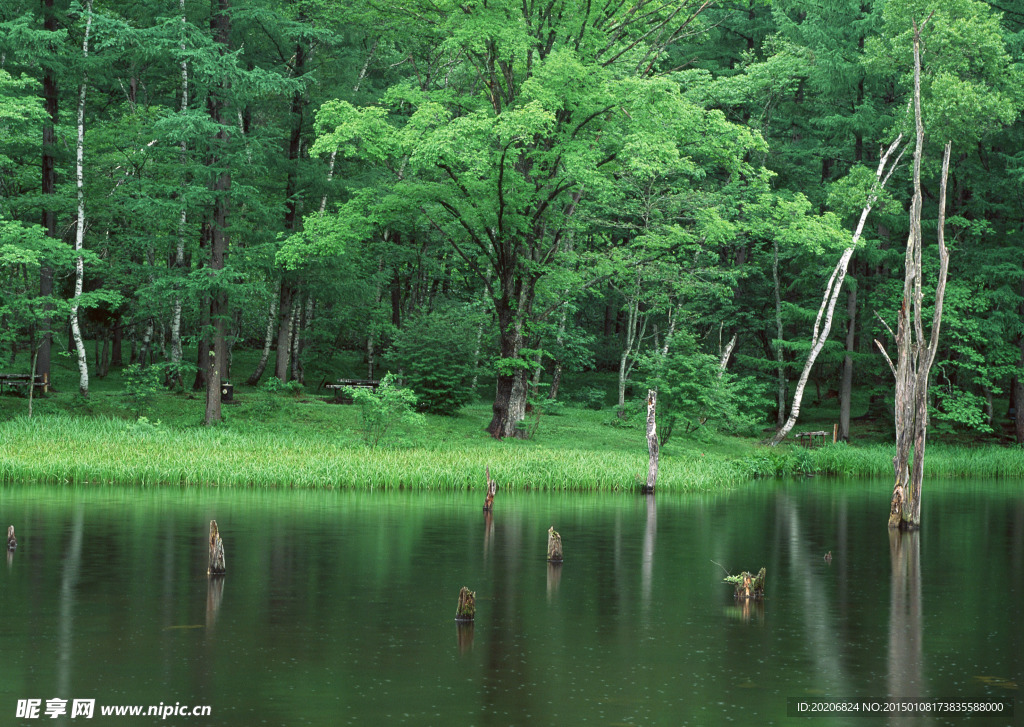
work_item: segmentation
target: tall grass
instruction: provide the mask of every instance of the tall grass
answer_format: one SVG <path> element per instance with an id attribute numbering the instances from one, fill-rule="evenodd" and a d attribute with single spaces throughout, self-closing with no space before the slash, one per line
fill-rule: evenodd
<path id="1" fill-rule="evenodd" d="M 743 471 L 751 477 L 782 476 L 813 474 L 888 478 L 893 476 L 894 446 L 876 445 L 856 447 L 840 443 L 813 449 L 795 448 L 785 449 L 763 448 L 755 450 L 740 461 Z M 979 448 L 935 444 L 927 447 L 925 457 L 925 477 L 955 478 L 960 477 L 1005 478 L 1024 479 L 1024 448 L 983 447 Z"/>
<path id="2" fill-rule="evenodd" d="M 489 442 L 444 447 L 370 448 L 343 443 L 337 436 L 296 433 L 240 432 L 225 428 L 163 428 L 116 419 L 54 416 L 16 419 L 0 424 L 0 481 L 63 484 L 175 485 L 184 486 L 331 488 L 410 488 L 447 490 L 483 488 L 485 466 L 502 486 L 519 489 L 566 490 L 613 490 L 635 488 L 646 471 L 646 452 L 546 449 Z M 695 455 L 663 458 L 658 486 L 677 491 L 700 491 L 735 485 L 747 479 L 734 463 Z"/>
<path id="3" fill-rule="evenodd" d="M 485 466 L 504 488 L 523 490 L 629 490 L 639 488 L 646 474 L 647 449 L 638 445 L 635 450 L 585 446 L 581 435 L 579 448 L 534 446 L 520 442 L 496 442 L 485 437 L 400 447 L 369 449 L 331 431 L 297 430 L 280 432 L 193 427 L 171 428 L 113 418 L 58 415 L 0 422 L 0 483 L 29 482 L 57 484 L 162 485 L 189 486 L 464 490 L 483 489 Z M 697 450 L 662 456 L 657 488 L 676 492 L 709 491 L 735 486 L 757 478 L 812 474 L 891 478 L 893 447 L 880 445 L 856 447 L 839 444 L 813 449 L 779 447 L 703 453 Z M 974 448 L 934 445 L 927 448 L 926 477 L 1024 478 L 1024 449 Z"/>

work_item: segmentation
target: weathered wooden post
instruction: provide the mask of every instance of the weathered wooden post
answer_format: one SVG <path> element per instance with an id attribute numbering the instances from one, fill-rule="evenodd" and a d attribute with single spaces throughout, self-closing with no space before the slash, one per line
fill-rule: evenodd
<path id="1" fill-rule="evenodd" d="M 648 410 L 646 430 L 649 452 L 649 465 L 646 483 L 643 489 L 643 493 L 648 494 L 654 493 L 658 470 L 659 450 L 659 445 L 656 430 L 656 409 L 657 391 L 653 389 L 648 391 L 647 406 Z"/>
<path id="2" fill-rule="evenodd" d="M 486 512 L 491 512 L 493 505 L 493 503 L 497 488 L 497 482 L 490 478 L 489 467 L 485 467 L 485 473 L 487 489 L 483 510 Z"/>
<path id="3" fill-rule="evenodd" d="M 459 593 L 457 609 L 455 620 L 461 622 L 466 622 L 473 621 L 475 617 L 475 592 L 471 592 L 467 587 L 463 586 Z"/>
<path id="4" fill-rule="evenodd" d="M 209 557 L 208 576 L 223 575 L 226 573 L 225 562 L 224 546 L 215 520 L 211 520 L 210 525 L 209 548 Z"/>
<path id="5" fill-rule="evenodd" d="M 553 525 L 548 532 L 548 540 L 547 559 L 549 563 L 555 563 L 559 564 L 563 562 L 563 552 L 561 538 L 559 533 L 555 531 Z"/>
<path id="6" fill-rule="evenodd" d="M 14 551 L 17 547 L 17 540 L 15 536 L 14 526 L 10 525 L 8 529 L 7 538 L 7 547 L 8 551 Z"/>

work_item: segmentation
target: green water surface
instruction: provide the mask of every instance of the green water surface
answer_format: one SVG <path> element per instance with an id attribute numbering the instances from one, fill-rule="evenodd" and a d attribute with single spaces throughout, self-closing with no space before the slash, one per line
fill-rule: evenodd
<path id="1" fill-rule="evenodd" d="M 765 484 L 718 495 L 499 493 L 490 519 L 481 511 L 482 493 L 341 492 L 10 487 L 0 490 L 0 525 L 15 524 L 20 547 L 0 567 L 0 724 L 357 725 L 564 725 L 889 724 L 882 718 L 799 718 L 786 713 L 790 701 L 879 699 L 1014 700 L 1024 677 L 1024 640 L 1016 618 L 1024 591 L 1024 495 L 1019 487 L 988 482 L 935 483 L 926 490 L 923 531 L 912 536 L 891 536 L 886 528 L 889 484 L 808 480 Z M 95 717 L 17 718 L 18 700 L 95 699 Z M 724 574 L 767 567 L 767 600 L 745 608 L 735 604 Z M 100 705 L 209 706 L 211 716 L 102 717 Z M 213 584 L 206 576 L 208 525 L 216 518 L 225 542 L 228 574 Z M 453 621 L 458 593 L 463 584 L 476 592 L 477 618 L 468 629 Z M 562 534 L 566 562 L 558 568 L 545 563 L 547 532 L 552 525 Z M 908 724 L 964 724 L 963 720 L 931 716 Z M 971 725 L 1014 724 L 1005 716 L 972 719 Z"/>

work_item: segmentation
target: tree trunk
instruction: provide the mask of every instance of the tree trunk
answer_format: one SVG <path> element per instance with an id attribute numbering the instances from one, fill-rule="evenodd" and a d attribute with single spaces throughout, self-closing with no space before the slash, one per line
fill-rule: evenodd
<path id="1" fill-rule="evenodd" d="M 47 119 L 43 126 L 41 168 L 42 173 L 41 190 L 43 197 L 42 225 L 51 239 L 60 239 L 56 218 L 56 159 L 57 141 L 55 129 L 59 122 L 58 103 L 59 99 L 55 68 L 51 65 L 46 67 L 43 79 L 43 96 Z M 49 374 L 51 369 L 51 352 L 52 334 L 49 313 L 53 308 L 52 304 L 44 299 L 43 308 L 46 315 L 41 321 L 39 331 L 40 339 L 35 353 L 37 372 Z M 41 265 L 40 270 L 40 298 L 49 298 L 54 293 L 54 271 L 49 265 Z M 58 25 L 54 0 L 43 0 L 44 30 L 50 33 L 57 33 Z"/>
<path id="2" fill-rule="evenodd" d="M 514 311 L 507 295 L 502 295 L 495 303 L 500 333 L 500 351 L 504 364 L 499 370 L 497 377 L 495 399 L 492 409 L 493 415 L 487 430 L 491 436 L 497 439 L 508 437 L 525 438 L 525 431 L 516 426 L 525 418 L 527 384 L 526 386 L 527 369 L 519 364 L 521 359 L 519 354 L 523 344 L 521 309 Z"/>
<path id="3" fill-rule="evenodd" d="M 497 482 L 490 477 L 489 467 L 485 467 L 486 489 L 485 502 L 483 508 L 484 512 L 490 512 L 493 508 L 493 503 L 497 489 Z"/>
<path id="4" fill-rule="evenodd" d="M 646 431 L 649 453 L 649 463 L 646 483 L 643 489 L 644 494 L 654 494 L 658 471 L 659 459 L 659 445 L 656 427 L 656 412 L 657 390 L 649 390 L 647 400 L 647 416 Z"/>
<path id="5" fill-rule="evenodd" d="M 87 354 L 81 332 L 79 320 L 80 299 L 83 291 L 84 263 L 82 252 L 84 244 L 85 219 L 84 172 L 84 117 L 87 81 L 86 71 L 84 71 L 79 95 L 77 125 L 76 162 L 77 218 L 75 244 L 75 273 L 74 294 L 71 304 L 70 323 L 76 351 L 79 371 L 79 389 L 82 396 L 87 398 L 89 391 L 89 375 Z M 92 0 L 86 0 L 86 22 L 82 47 L 83 61 L 88 60 L 89 40 L 92 18 Z"/>
<path id="6" fill-rule="evenodd" d="M 226 370 L 227 360 L 226 336 L 229 311 L 226 288 L 220 281 L 210 293 L 210 321 L 213 329 L 212 352 L 206 384 L 206 407 L 204 423 L 210 425 L 221 421 L 222 376 Z M 231 185 L 231 173 L 226 166 L 212 179 L 211 186 L 214 202 L 210 241 L 210 275 L 215 278 L 224 268 L 229 245 L 228 230 L 228 210 Z M 227 101 L 224 97 L 228 89 L 228 83 L 225 79 L 208 99 L 209 116 L 218 129 L 214 139 L 214 157 L 210 167 L 223 166 L 229 139 L 226 126 L 222 122 L 222 114 Z M 228 0 L 215 0 L 215 8 L 210 20 L 215 41 L 220 44 L 222 53 L 228 53 L 231 28 Z"/>
<path id="7" fill-rule="evenodd" d="M 788 382 L 786 377 L 784 361 L 784 353 L 782 343 L 784 339 L 784 331 L 782 315 L 780 282 L 778 268 L 778 241 L 773 239 L 773 283 L 775 299 L 776 339 L 773 347 L 776 360 L 777 374 L 777 427 L 780 428 L 784 426 L 786 419 L 786 407 L 788 396 Z"/>
<path id="8" fill-rule="evenodd" d="M 850 426 L 853 368 L 852 354 L 855 349 L 855 338 L 857 305 L 856 301 L 857 295 L 856 285 L 849 285 L 848 290 L 847 312 L 848 316 L 846 343 L 846 354 L 844 358 L 840 390 L 840 417 L 838 439 L 844 442 L 849 442 L 850 436 Z"/>
<path id="9" fill-rule="evenodd" d="M 719 378 L 726 371 L 733 352 L 738 341 L 738 333 L 734 332 L 734 333 L 729 341 L 721 352 L 718 371 Z"/>
<path id="10" fill-rule="evenodd" d="M 618 406 L 620 415 L 622 415 L 624 406 L 626 385 L 639 351 L 640 345 L 646 330 L 647 318 L 640 320 L 639 305 L 639 290 L 635 295 L 627 300 L 627 317 L 624 334 L 625 338 L 621 355 L 618 376 Z M 640 281 L 638 276 L 638 287 Z"/>
<path id="11" fill-rule="evenodd" d="M 1014 378 L 1013 382 L 1015 405 L 1014 433 L 1017 444 L 1024 446 L 1024 412 L 1021 411 L 1024 406 L 1024 377 L 1019 375 Z M 1018 342 L 1020 353 L 1020 357 L 1019 361 L 1021 369 L 1024 370 L 1024 333 L 1018 336 Z M 1020 310 L 1021 320 L 1024 320 L 1024 303 L 1022 303 Z M 1024 280 L 1022 280 L 1020 293 L 1022 298 L 1024 298 Z"/>
<path id="12" fill-rule="evenodd" d="M 181 280 L 175 280 L 175 294 L 173 304 L 171 326 L 171 349 L 170 360 L 172 364 L 169 378 L 172 383 L 183 386 L 181 367 L 183 356 L 181 336 L 181 324 L 183 305 L 182 296 L 180 290 Z M 183 181 L 181 192 L 181 209 L 178 226 L 178 235 L 173 266 L 176 275 L 181 275 L 185 266 L 185 236 L 187 232 L 187 208 L 185 192 L 186 181 Z M 180 111 L 183 115 L 188 109 L 189 100 L 188 71 L 187 61 L 183 59 L 180 64 L 181 70 L 181 98 Z M 178 48 L 184 56 L 185 50 L 184 31 L 187 27 L 187 18 L 185 12 L 185 0 L 180 0 L 179 5 L 183 34 Z M 180 162 L 184 168 L 187 163 L 187 142 L 183 140 L 181 146 Z"/>
<path id="13" fill-rule="evenodd" d="M 292 283 L 283 280 L 281 285 L 280 302 L 278 308 L 278 329 L 276 353 L 275 375 L 283 384 L 288 381 L 289 364 L 291 356 L 292 328 L 294 316 L 294 309 L 297 290 Z"/>
<path id="14" fill-rule="evenodd" d="M 267 365 L 274 338 L 275 326 L 277 318 L 277 309 L 278 299 L 276 295 L 271 301 L 270 309 L 268 317 L 263 349 L 257 366 L 246 382 L 250 386 L 256 386 L 259 382 Z"/>
<path id="15" fill-rule="evenodd" d="M 292 339 L 292 379 L 304 385 L 304 371 L 301 359 L 301 353 L 303 346 L 303 333 L 308 321 L 312 301 L 307 299 L 305 306 L 300 300 L 296 300 L 295 313 L 295 318 L 292 325 L 293 334 Z"/>
<path id="16" fill-rule="evenodd" d="M 223 575 L 226 571 L 224 547 L 223 542 L 219 534 L 219 529 L 215 520 L 211 520 L 210 524 L 209 547 L 209 556 L 208 575 Z"/>
<path id="17" fill-rule="evenodd" d="M 474 620 L 475 616 L 475 592 L 471 592 L 468 588 L 462 587 L 459 594 L 455 620 L 464 622 Z"/>
<path id="18" fill-rule="evenodd" d="M 552 526 L 548 532 L 549 537 L 548 539 L 547 558 L 548 562 L 557 564 L 563 562 L 564 558 L 561 538 L 559 533 Z"/>
<path id="19" fill-rule="evenodd" d="M 1017 377 L 1014 383 L 1014 390 L 1016 403 L 1016 407 L 1014 423 L 1014 431 L 1017 444 L 1024 446 L 1024 412 L 1021 411 L 1021 407 L 1024 402 L 1024 379 Z M 1021 366 L 1024 367 L 1024 344 L 1022 344 L 1022 361 Z"/>
<path id="20" fill-rule="evenodd" d="M 910 214 L 910 232 L 907 243 L 903 297 L 899 314 L 896 338 L 898 361 L 896 367 L 889 361 L 896 379 L 895 397 L 896 453 L 894 460 L 895 482 L 890 504 L 889 529 L 917 529 L 921 523 L 921 502 L 927 425 L 928 387 L 930 370 L 937 350 L 949 258 L 944 239 L 946 195 L 951 142 L 945 144 L 940 186 L 937 231 L 940 262 L 936 285 L 932 325 L 929 337 L 926 342 L 923 324 L 922 241 L 921 225 L 922 209 L 922 196 L 920 175 L 924 141 L 920 91 L 921 62 L 920 57 L 921 28 L 914 22 L 914 104 L 916 135 L 913 170 L 913 198 Z"/>
<path id="21" fill-rule="evenodd" d="M 900 146 L 903 137 L 902 132 L 881 156 L 876 172 L 875 182 L 864 206 L 850 244 L 844 251 L 836 265 L 826 286 L 811 336 L 811 348 L 796 387 L 790 413 L 785 425 L 778 431 L 771 442 L 772 447 L 778 445 L 791 431 L 799 416 L 803 394 L 812 368 L 825 343 L 830 332 L 833 314 L 849 263 L 861 235 L 868 216 L 878 196 L 902 157 L 902 150 L 890 166 L 888 161 L 893 152 Z"/>

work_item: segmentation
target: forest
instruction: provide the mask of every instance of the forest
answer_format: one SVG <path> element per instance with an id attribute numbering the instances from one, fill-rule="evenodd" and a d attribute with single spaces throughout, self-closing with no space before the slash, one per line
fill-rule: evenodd
<path id="1" fill-rule="evenodd" d="M 914 208 L 924 230 L 919 258 L 926 320 L 940 270 L 936 225 L 948 246 L 948 276 L 928 400 L 930 427 L 977 437 L 1006 429 L 1024 443 L 1024 265 L 1024 3 L 971 0 L 598 0 L 203 0 L 6 0 L 0 14 L 0 369 L 27 368 L 47 376 L 59 354 L 76 361 L 80 397 L 115 367 L 152 367 L 165 387 L 205 392 L 205 424 L 221 421 L 223 382 L 316 385 L 341 374 L 341 360 L 358 360 L 360 379 L 399 374 L 426 412 L 453 415 L 477 393 L 494 406 L 487 432 L 496 439 L 524 436 L 527 414 L 571 396 L 581 403 L 604 395 L 586 384 L 595 373 L 614 380 L 618 417 L 641 417 L 645 391 L 657 388 L 662 441 L 703 428 L 727 432 L 790 431 L 806 398 L 838 402 L 840 440 L 849 440 L 851 417 L 893 415 L 893 361 Z M 914 33 L 920 37 L 921 146 L 914 142 Z M 914 155 L 920 155 L 920 205 L 914 203 Z M 941 159 L 949 142 L 948 191 Z M 233 365 L 243 350 L 256 365 Z"/>

